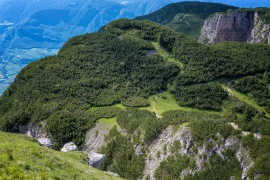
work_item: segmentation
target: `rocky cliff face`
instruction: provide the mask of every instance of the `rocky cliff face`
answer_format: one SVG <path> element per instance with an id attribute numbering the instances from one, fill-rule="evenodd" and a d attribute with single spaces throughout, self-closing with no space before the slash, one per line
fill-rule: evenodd
<path id="1" fill-rule="evenodd" d="M 154 176 L 156 170 L 160 165 L 161 162 L 167 159 L 167 157 L 173 154 L 173 153 L 169 151 L 170 148 L 172 148 L 175 141 L 179 141 L 181 145 L 181 149 L 177 149 L 177 153 L 179 153 L 183 156 L 187 156 L 193 154 L 191 147 L 192 147 L 194 143 L 192 138 L 188 129 L 184 128 L 180 129 L 175 132 L 174 131 L 172 126 L 169 126 L 167 129 L 162 132 L 156 140 L 152 142 L 149 148 L 149 153 L 147 154 L 146 161 L 146 165 L 144 171 L 144 178 L 142 179 L 146 179 L 148 175 L 151 179 L 155 179 Z M 196 172 L 188 168 L 181 173 L 180 177 L 183 179 L 185 175 L 189 174 L 193 174 Z M 166 146 L 167 147 L 168 151 L 164 152 L 164 146 Z M 201 166 L 202 161 L 197 160 L 199 161 L 197 163 Z M 157 157 L 157 153 L 161 153 L 159 157 Z"/>
<path id="2" fill-rule="evenodd" d="M 202 43 L 213 44 L 225 41 L 229 41 L 246 42 L 254 44 L 255 43 L 270 43 L 270 33 L 269 31 L 270 25 L 265 23 L 265 21 L 261 18 L 259 13 L 255 12 L 244 12 L 234 11 L 229 14 L 220 14 L 216 13 L 214 16 L 210 17 L 205 20 L 204 25 L 201 31 L 201 35 L 198 40 L 198 41 Z"/>
<path id="3" fill-rule="evenodd" d="M 251 35 L 249 40 L 248 38 L 248 42 L 254 44 L 254 43 L 258 43 L 263 42 L 261 43 L 266 43 L 270 44 L 270 24 L 266 24 L 264 20 L 261 17 L 260 19 L 260 14 L 257 12 L 255 12 L 254 15 L 254 26 L 251 32 Z"/>
<path id="4" fill-rule="evenodd" d="M 175 155 L 168 150 L 171 149 L 175 141 L 179 141 L 182 147 L 175 152 L 181 154 L 181 156 L 185 156 L 194 157 L 196 164 L 196 166 L 193 170 L 189 167 L 181 172 L 180 176 L 182 180 L 186 175 L 191 174 L 193 175 L 205 169 L 205 163 L 209 163 L 209 160 L 212 155 L 215 154 L 219 155 L 223 160 L 230 161 L 228 157 L 223 154 L 226 149 L 230 149 L 235 151 L 235 155 L 241 167 L 242 171 L 241 179 L 248 179 L 247 174 L 248 170 L 254 165 L 254 163 L 251 158 L 249 152 L 244 148 L 242 144 L 238 139 L 234 138 L 223 139 L 223 137 L 221 142 L 216 142 L 210 138 L 208 142 L 213 145 L 210 149 L 207 145 L 197 146 L 192 137 L 188 128 L 185 127 L 181 128 L 174 132 L 173 127 L 169 126 L 166 130 L 163 131 L 155 141 L 153 141 L 149 147 L 149 152 L 146 157 L 146 163 L 144 171 L 144 175 L 143 179 L 147 179 L 147 175 L 151 179 L 155 179 L 154 176 L 155 172 L 160 165 L 161 162 L 167 159 L 168 156 Z M 164 152 L 164 146 L 167 146 L 168 151 Z M 194 145 L 197 152 L 192 151 Z M 155 155 L 160 151 L 160 156 L 158 157 Z M 235 179 L 232 176 L 231 179 Z"/>

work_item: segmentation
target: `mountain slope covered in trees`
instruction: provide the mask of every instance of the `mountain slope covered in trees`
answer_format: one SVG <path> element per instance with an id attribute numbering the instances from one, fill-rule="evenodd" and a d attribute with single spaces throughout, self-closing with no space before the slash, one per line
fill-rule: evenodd
<path id="1" fill-rule="evenodd" d="M 63 0 L 59 1 L 51 0 L 1 0 L 0 5 L 0 80 L 0 95 L 7 88 L 21 69 L 29 63 L 46 56 L 51 55 L 55 55 L 64 43 L 71 37 L 78 35 L 97 31 L 102 26 L 116 19 L 123 18 L 132 18 L 152 12 L 164 6 L 178 0 L 134 0 L 130 1 L 110 0 L 105 0 L 101 1 L 95 0 L 82 0 L 78 1 L 70 0 Z"/>
<path id="2" fill-rule="evenodd" d="M 150 20 L 159 24 L 168 26 L 176 31 L 181 32 L 190 36 L 196 39 L 200 36 L 201 32 L 201 28 L 202 28 L 205 20 L 208 16 L 214 13 L 221 12 L 225 12 L 230 9 L 237 9 L 237 7 L 223 4 L 215 3 L 192 2 L 181 2 L 177 3 L 170 4 L 150 14 L 138 17 L 135 19 L 142 20 Z"/>
<path id="3" fill-rule="evenodd" d="M 86 132 L 103 118 L 110 118 L 116 126 L 112 128 L 105 138 L 106 144 L 99 151 L 107 156 L 100 169 L 116 172 L 122 177 L 129 179 L 135 179 L 145 177 L 160 179 L 173 179 L 180 178 L 180 174 L 187 171 L 192 173 L 182 174 L 185 179 L 205 179 L 208 175 L 212 179 L 222 179 L 224 175 L 237 178 L 245 177 L 265 179 L 269 178 L 269 142 L 270 128 L 269 91 L 270 46 L 265 44 L 222 43 L 212 46 L 200 44 L 192 38 L 155 23 L 148 21 L 122 19 L 108 24 L 104 32 L 83 35 L 72 38 L 63 46 L 57 55 L 44 58 L 38 61 L 31 63 L 22 70 L 11 85 L 0 98 L 0 129 L 4 131 L 18 131 L 20 126 L 25 124 L 41 126 L 45 123 L 44 127 L 50 137 L 55 140 L 54 148 L 59 149 L 63 144 L 72 140 L 82 148 L 84 144 Z M 149 156 L 151 145 L 158 141 L 158 136 L 170 126 L 176 127 L 172 132 L 181 132 L 192 138 L 192 143 L 182 145 L 179 140 L 161 148 L 154 156 Z M 154 174 L 145 174 L 148 161 L 156 158 L 165 157 L 167 152 L 171 154 L 159 164 Z M 239 153 L 247 156 L 248 163 L 244 162 Z M 159 102 L 163 102 L 163 106 L 158 106 Z M 140 153 L 135 149 L 140 146 Z"/>

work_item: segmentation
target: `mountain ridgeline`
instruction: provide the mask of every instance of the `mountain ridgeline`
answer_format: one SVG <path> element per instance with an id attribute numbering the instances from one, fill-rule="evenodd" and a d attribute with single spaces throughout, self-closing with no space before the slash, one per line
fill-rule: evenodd
<path id="1" fill-rule="evenodd" d="M 270 43 L 269 22 L 269 8 L 263 7 L 253 9 L 249 8 L 241 8 L 215 3 L 191 2 L 182 2 L 170 4 L 150 14 L 138 17 L 135 19 L 142 20 L 149 20 L 169 27 L 176 31 L 181 32 L 190 36 L 205 44 L 214 44 L 225 41 L 246 42 L 253 44 L 258 43 Z"/>
<path id="2" fill-rule="evenodd" d="M 150 20 L 159 24 L 168 26 L 169 27 L 176 31 L 181 32 L 190 36 L 196 39 L 201 35 L 201 30 L 203 26 L 205 19 L 209 16 L 215 13 L 220 12 L 225 12 L 230 9 L 237 9 L 237 7 L 216 3 L 191 2 L 181 2 L 177 3 L 170 4 L 154 12 L 147 15 L 142 16 L 135 18 L 138 20 Z"/>
<path id="3" fill-rule="evenodd" d="M 180 177 L 188 179 L 228 179 L 232 177 L 239 179 L 258 177 L 262 179 L 269 179 L 270 145 L 269 141 L 270 129 L 270 92 L 269 88 L 270 76 L 270 46 L 266 44 L 250 44 L 225 42 L 210 46 L 199 43 L 194 39 L 164 26 L 149 21 L 121 19 L 107 24 L 104 32 L 88 34 L 71 38 L 61 49 L 57 55 L 41 59 L 26 66 L 17 76 L 14 81 L 0 98 L 0 130 L 5 131 L 19 131 L 22 125 L 31 125 L 44 126 L 47 136 L 55 140 L 54 148 L 59 149 L 66 142 L 73 141 L 83 149 L 87 132 L 104 118 L 111 120 L 116 124 L 105 137 L 106 143 L 99 151 L 107 156 L 100 169 L 116 172 L 123 178 L 132 179 L 142 178 L 151 179 L 180 179 Z M 170 138 L 179 132 L 190 140 L 176 140 L 170 144 L 166 144 L 157 151 L 152 151 L 153 144 L 158 143 L 158 138 L 164 130 L 171 133 Z M 151 168 L 151 163 L 147 163 L 161 158 L 155 168 Z M 259 134 L 260 138 L 255 140 L 252 134 Z M 164 102 L 160 112 L 159 102 Z M 242 135 L 242 131 L 249 132 L 247 136 Z M 229 123 L 238 125 L 235 129 Z M 134 147 L 140 147 L 140 153 Z"/>

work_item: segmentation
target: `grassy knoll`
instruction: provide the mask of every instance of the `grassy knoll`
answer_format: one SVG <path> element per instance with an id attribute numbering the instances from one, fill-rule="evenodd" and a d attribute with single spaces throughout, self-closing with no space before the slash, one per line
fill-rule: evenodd
<path id="1" fill-rule="evenodd" d="M 81 152 L 77 152 L 65 153 L 56 151 L 40 146 L 35 140 L 24 135 L 15 134 L 0 132 L 0 179 L 119 179 L 115 177 L 107 174 L 103 172 L 90 167 L 87 164 L 87 156 Z"/>
<path id="2" fill-rule="evenodd" d="M 121 109 L 125 109 L 126 108 L 123 104 L 119 103 L 120 104 L 115 104 L 111 107 L 116 107 Z"/>
<path id="3" fill-rule="evenodd" d="M 97 121 L 100 123 L 102 123 L 108 126 L 113 127 L 115 125 L 117 125 L 116 118 L 117 117 L 112 117 L 114 118 L 102 118 Z"/>
<path id="4" fill-rule="evenodd" d="M 219 114 L 219 112 L 206 110 L 199 110 L 201 109 L 187 107 L 179 106 L 176 101 L 173 97 L 173 95 L 168 92 L 163 92 L 162 94 L 149 96 L 148 99 L 150 103 L 150 105 L 151 106 L 139 108 L 142 110 L 147 110 L 153 112 L 154 112 L 156 108 L 156 112 L 158 115 L 162 115 L 164 112 L 172 110 L 181 110 L 190 112 L 193 111 L 199 112 L 198 111 L 202 112 L 206 112 L 210 113 Z M 154 104 L 153 98 L 154 99 L 156 100 Z M 155 104 L 155 109 L 154 107 Z"/>
<path id="5" fill-rule="evenodd" d="M 180 107 L 170 93 L 166 92 L 162 93 L 159 97 L 156 97 L 156 104 L 155 102 L 157 112 L 160 114 L 161 114 L 166 111 L 173 110 L 184 110 L 189 111 L 193 108 Z"/>

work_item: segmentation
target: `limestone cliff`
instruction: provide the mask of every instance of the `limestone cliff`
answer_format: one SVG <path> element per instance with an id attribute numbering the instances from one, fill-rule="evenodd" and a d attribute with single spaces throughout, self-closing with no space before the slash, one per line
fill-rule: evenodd
<path id="1" fill-rule="evenodd" d="M 210 17 L 205 20 L 203 28 L 201 30 L 201 35 L 198 40 L 198 41 L 202 43 L 213 44 L 225 41 L 229 41 L 246 42 L 254 44 L 255 43 L 270 43 L 270 31 L 269 33 L 270 24 L 266 24 L 258 12 L 246 11 L 241 12 L 237 11 L 234 11 L 228 14 L 223 14 L 217 13 L 211 17 Z"/>
<path id="2" fill-rule="evenodd" d="M 189 128 L 182 126 L 178 130 L 174 131 L 172 126 L 170 126 L 162 132 L 157 139 L 152 142 L 149 147 L 149 152 L 146 156 L 146 163 L 144 171 L 144 175 L 143 180 L 148 178 L 155 180 L 154 175 L 157 169 L 160 165 L 162 161 L 166 160 L 168 156 L 174 155 L 178 153 L 182 156 L 188 156 L 194 158 L 196 165 L 192 168 L 189 167 L 181 172 L 180 177 L 182 179 L 189 174 L 193 175 L 202 171 L 206 168 L 206 164 L 210 162 L 210 157 L 214 154 L 219 155 L 223 160 L 230 161 L 229 158 L 224 155 L 224 152 L 228 149 L 234 150 L 237 159 L 241 167 L 242 171 L 241 179 L 248 179 L 247 172 L 254 164 L 247 149 L 244 148 L 242 144 L 238 139 L 230 137 L 226 139 L 220 137 L 222 140 L 219 142 L 213 141 L 215 140 L 209 138 L 208 145 L 204 144 L 201 146 L 196 145 L 191 135 Z M 174 153 L 170 151 L 174 145 L 175 141 L 180 141 L 180 148 Z M 167 146 L 166 150 L 164 150 L 164 146 Z M 230 179 L 234 179 L 233 175 Z M 209 146 L 210 143 L 212 147 Z M 219 134 L 216 136 L 220 136 Z M 156 155 L 159 154 L 159 156 Z"/>
<path id="3" fill-rule="evenodd" d="M 249 40 L 248 38 L 248 42 L 253 44 L 255 43 L 264 42 L 270 44 L 270 24 L 265 23 L 265 21 L 261 18 L 259 13 L 255 12 L 254 15 L 254 26 L 251 32 L 251 35 Z"/>

